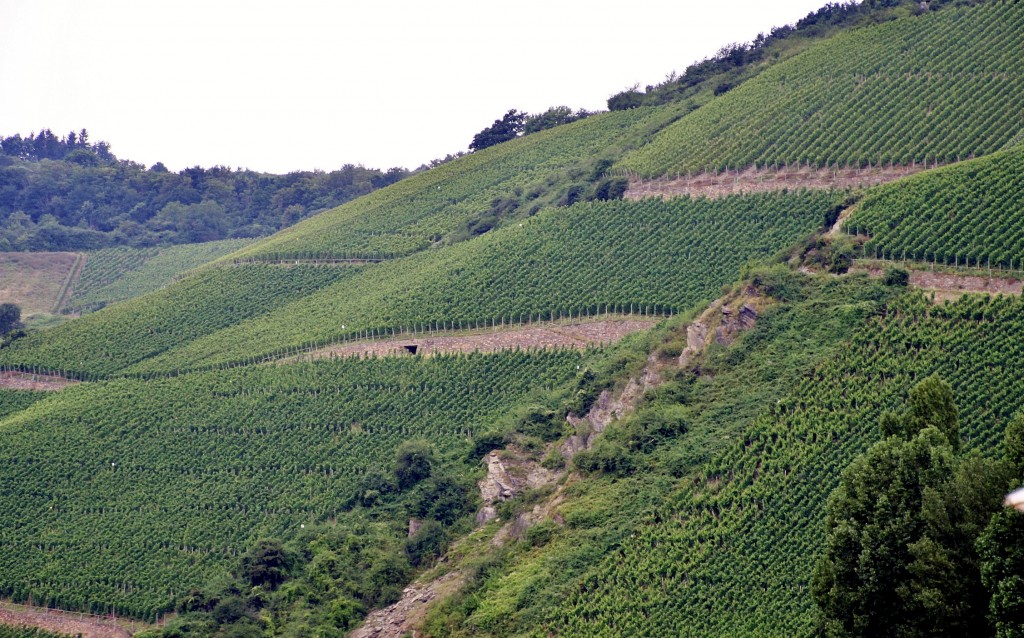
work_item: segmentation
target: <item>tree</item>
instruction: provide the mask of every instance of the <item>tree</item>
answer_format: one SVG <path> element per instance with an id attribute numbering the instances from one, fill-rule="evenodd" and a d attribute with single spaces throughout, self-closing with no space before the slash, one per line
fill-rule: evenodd
<path id="1" fill-rule="evenodd" d="M 828 503 L 826 517 L 826 549 L 812 580 L 812 595 L 821 612 L 820 631 L 826 636 L 971 636 L 988 634 L 985 616 L 987 601 L 981 582 L 980 560 L 973 546 L 992 513 L 998 509 L 1005 477 L 1004 465 L 973 454 L 959 458 L 958 417 L 949 386 L 934 376 L 912 388 L 904 414 L 884 414 L 880 424 L 885 438 L 851 463 Z"/>
<path id="2" fill-rule="evenodd" d="M 422 440 L 414 440 L 402 443 L 396 452 L 395 473 L 399 490 L 404 490 L 416 484 L 430 476 L 435 462 L 434 450 L 429 442 Z"/>
<path id="3" fill-rule="evenodd" d="M 286 580 L 292 565 L 292 558 L 287 554 L 280 541 L 276 540 L 261 540 L 243 557 L 241 567 L 242 577 L 253 586 L 260 586 L 273 589 Z"/>
<path id="4" fill-rule="evenodd" d="M 2 303 L 0 306 L 0 337 L 5 336 L 14 331 L 22 328 L 21 317 L 21 309 L 17 304 L 11 303 Z"/>
<path id="5" fill-rule="evenodd" d="M 999 638 L 1024 638 L 1024 515 L 1012 509 L 1005 509 L 995 514 L 977 542 L 977 548 L 981 558 L 981 571 L 982 581 L 990 596 L 989 608 L 990 618 L 995 628 L 995 635 Z"/>
<path id="6" fill-rule="evenodd" d="M 527 114 L 511 109 L 501 119 L 497 120 L 489 127 L 484 129 L 475 135 L 469 146 L 470 150 L 480 150 L 518 137 L 522 132 Z"/>

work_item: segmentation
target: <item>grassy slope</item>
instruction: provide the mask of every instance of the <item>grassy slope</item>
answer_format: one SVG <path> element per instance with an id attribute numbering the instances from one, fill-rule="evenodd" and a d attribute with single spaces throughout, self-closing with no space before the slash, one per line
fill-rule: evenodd
<path id="1" fill-rule="evenodd" d="M 1024 96 L 1024 6 L 1017 2 L 994 2 L 974 7 L 950 7 L 942 11 L 841 33 L 788 60 L 776 65 L 665 129 L 649 144 L 629 154 L 619 165 L 647 177 L 716 168 L 798 163 L 855 165 L 933 161 L 947 162 L 997 151 L 1022 130 L 1015 106 Z"/>
<path id="2" fill-rule="evenodd" d="M 93 309 L 155 291 L 171 283 L 177 276 L 231 252 L 241 249 L 255 241 L 251 239 L 235 239 L 193 244 L 186 244 L 161 248 L 133 248 L 123 247 L 104 249 L 89 254 L 88 259 L 67 306 L 71 310 Z"/>
<path id="3" fill-rule="evenodd" d="M 65 284 L 78 257 L 77 253 L 0 253 L 0 303 L 15 303 L 21 307 L 23 316 L 53 312 Z"/>
<path id="4" fill-rule="evenodd" d="M 561 351 L 429 358 L 351 359 L 190 375 L 158 381 L 123 380 L 75 386 L 0 421 L 0 546 L 0 594 L 70 608 L 148 617 L 180 600 L 188 590 L 236 564 L 240 553 L 261 536 L 287 536 L 307 524 L 345 516 L 343 505 L 368 470 L 389 471 L 398 443 L 411 438 L 428 438 L 449 461 L 464 454 L 472 437 L 532 391 L 575 376 L 581 353 Z M 388 521 L 404 530 L 407 519 Z"/>
<path id="5" fill-rule="evenodd" d="M 845 225 L 847 232 L 871 235 L 871 240 L 864 246 L 867 254 L 899 259 L 903 258 L 948 264 L 989 266 L 1021 269 L 1024 265 L 1024 223 L 1021 214 L 1024 209 L 1024 146 L 929 172 L 871 191 Z"/>

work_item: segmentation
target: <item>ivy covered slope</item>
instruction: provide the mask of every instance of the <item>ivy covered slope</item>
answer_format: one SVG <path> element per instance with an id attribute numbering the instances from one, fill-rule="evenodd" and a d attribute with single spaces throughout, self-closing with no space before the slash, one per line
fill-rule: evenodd
<path id="1" fill-rule="evenodd" d="M 162 248 L 134 248 L 126 247 L 108 248 L 89 253 L 80 278 L 75 283 L 72 298 L 68 301 L 66 310 L 77 311 L 95 310 L 111 303 L 128 299 L 159 289 L 169 284 L 178 276 L 217 258 L 253 243 L 254 239 L 234 239 L 192 244 L 186 244 Z"/>
<path id="2" fill-rule="evenodd" d="M 649 136 L 685 112 L 679 104 L 596 115 L 574 123 L 542 131 L 464 156 L 283 230 L 272 237 L 232 256 L 238 258 L 390 257 L 409 254 L 427 248 L 439 240 L 456 241 L 484 232 L 510 216 L 523 217 L 547 205 L 571 202 L 594 189 L 603 176 L 603 172 L 629 148 L 641 145 Z"/>
<path id="3" fill-rule="evenodd" d="M 551 209 L 523 222 L 462 244 L 376 266 L 261 317 L 235 325 L 128 368 L 130 373 L 171 372 L 196 366 L 228 364 L 293 348 L 332 342 L 368 330 L 468 327 L 494 322 L 508 324 L 555 317 L 612 313 L 664 314 L 683 310 L 700 300 L 716 298 L 720 287 L 736 278 L 743 263 L 775 253 L 824 224 L 830 213 L 835 214 L 842 195 L 818 191 L 739 196 L 716 200 L 698 199 L 623 201 L 578 204 L 567 209 Z"/>
<path id="4" fill-rule="evenodd" d="M 378 518 L 392 536 L 404 542 L 408 517 L 438 518 L 448 525 L 462 512 L 444 510 L 449 487 L 463 500 L 471 493 L 461 479 L 433 494 L 422 494 L 427 485 L 389 496 L 387 475 L 401 441 L 427 438 L 449 466 L 466 455 L 472 438 L 531 392 L 574 378 L 583 354 L 571 351 L 421 358 L 351 359 L 211 372 L 147 382 L 129 379 L 75 386 L 0 421 L 0 547 L 0 596 L 66 608 L 149 618 L 183 600 L 189 589 L 233 568 L 257 538 L 290 538 L 305 525 L 346 519 L 354 499 L 369 489 L 379 490 L 383 512 Z M 405 511 L 388 503 L 403 498 L 422 510 Z M 406 575 L 386 574 L 400 588 Z M 389 564 L 373 564 L 367 570 L 389 570 Z"/>
<path id="5" fill-rule="evenodd" d="M 546 528 L 496 556 L 463 597 L 441 605 L 433 614 L 430 636 L 808 636 L 814 634 L 815 614 L 810 592 L 811 575 L 825 546 L 825 503 L 849 462 L 882 436 L 877 426 L 880 412 L 899 407 L 915 383 L 936 372 L 952 385 L 961 416 L 961 433 L 968 448 L 991 454 L 998 449 L 1005 424 L 1019 408 L 1024 380 L 1004 372 L 1024 363 L 1024 302 L 1018 299 L 968 296 L 955 303 L 934 307 L 918 293 L 888 288 L 861 275 L 838 278 L 772 270 L 754 277 L 753 286 L 776 297 L 754 327 L 729 348 L 720 348 L 670 378 L 632 417 L 610 426 L 593 453 L 602 463 L 576 463 L 577 467 L 604 468 L 569 486 L 558 510 L 566 525 L 541 524 Z M 661 348 L 672 353 L 672 341 Z"/>
<path id="6" fill-rule="evenodd" d="M 1021 269 L 1024 265 L 1024 146 L 954 165 L 930 171 L 872 190 L 845 223 L 848 232 L 872 237 L 864 246 L 865 254 L 893 259 L 919 260 L 932 263 Z"/>
<path id="7" fill-rule="evenodd" d="M 270 311 L 354 274 L 354 268 L 327 268 L 311 266 L 290 266 L 250 265 L 206 270 L 165 289 L 103 309 L 47 331 L 35 333 L 0 351 L 0 365 L 13 366 L 26 370 L 42 368 L 80 379 L 89 379 L 114 373 L 141 360 L 248 318 Z"/>
<path id="8" fill-rule="evenodd" d="M 997 1 L 970 7 L 956 6 L 879 25 L 843 32 L 786 61 L 773 66 L 665 129 L 649 144 L 627 155 L 620 166 L 647 177 L 691 171 L 803 163 L 820 167 L 949 162 L 998 151 L 1022 131 L 1017 106 L 1024 98 L 1024 3 Z"/>

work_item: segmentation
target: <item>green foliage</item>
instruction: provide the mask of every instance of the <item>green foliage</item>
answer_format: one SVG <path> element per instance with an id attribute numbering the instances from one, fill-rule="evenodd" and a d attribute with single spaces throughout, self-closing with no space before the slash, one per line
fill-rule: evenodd
<path id="1" fill-rule="evenodd" d="M 802 164 L 820 167 L 949 162 L 999 151 L 1021 128 L 1013 106 L 1024 98 L 1024 7 L 1014 2 L 993 2 L 969 7 L 959 6 L 840 33 L 764 71 L 666 128 L 649 144 L 632 152 L 619 165 L 645 177 L 685 172 Z"/>
<path id="2" fill-rule="evenodd" d="M 436 453 L 430 443 L 424 440 L 415 440 L 402 443 L 396 452 L 394 471 L 398 488 L 403 490 L 408 489 L 431 475 L 432 468 L 436 462 Z"/>
<path id="3" fill-rule="evenodd" d="M 245 577 L 268 591 L 279 579 L 274 573 L 299 573 L 282 567 L 271 551 L 253 550 L 260 538 L 290 539 L 315 523 L 337 520 L 341 526 L 359 518 L 362 500 L 388 529 L 395 546 L 379 559 L 370 555 L 351 569 L 365 572 L 365 606 L 391 601 L 407 582 L 409 567 L 404 548 L 406 521 L 413 511 L 449 526 L 472 508 L 471 481 L 460 475 L 453 459 L 464 458 L 473 437 L 538 389 L 563 384 L 573 377 L 582 355 L 571 351 L 417 358 L 345 359 L 276 366 L 255 366 L 148 381 L 128 379 L 72 387 L 0 421 L 0 545 L 0 596 L 88 611 L 149 618 L 186 599 L 190 589 L 238 564 L 247 551 L 268 576 Z M 379 470 L 391 467 L 404 440 L 426 438 L 439 452 L 430 476 L 402 494 L 394 491 Z M 288 582 L 280 584 L 275 594 L 300 596 Z M 371 487 L 379 492 L 373 500 L 364 498 Z"/>
<path id="4" fill-rule="evenodd" d="M 286 580 L 293 563 L 293 559 L 285 550 L 280 541 L 265 539 L 257 542 L 243 557 L 241 564 L 241 576 L 253 587 L 261 587 L 272 590 Z"/>
<path id="5" fill-rule="evenodd" d="M 21 317 L 21 309 L 17 304 L 11 303 L 2 303 L 0 306 L 0 337 L 4 337 L 13 332 L 22 328 Z"/>
<path id="6" fill-rule="evenodd" d="M 494 145 L 514 139 L 522 133 L 528 114 L 511 109 L 503 117 L 497 120 L 489 127 L 476 134 L 469 145 L 469 149 L 474 151 L 484 149 Z"/>
<path id="7" fill-rule="evenodd" d="M 88 254 L 85 265 L 64 311 L 79 311 L 98 309 L 114 302 L 132 298 L 157 290 L 171 283 L 178 276 L 213 260 L 251 244 L 252 239 L 218 241 L 196 244 L 187 244 L 164 248 L 135 248 L 121 247 L 104 249 Z"/>
<path id="8" fill-rule="evenodd" d="M 894 286 L 905 287 L 909 284 L 909 274 L 907 270 L 897 267 L 890 267 L 885 270 L 883 281 L 886 285 Z"/>
<path id="9" fill-rule="evenodd" d="M 952 265 L 1012 268 L 1024 268 L 1024 226 L 1021 222 L 1020 211 L 1024 205 L 1024 147 L 923 173 L 897 182 L 872 189 L 845 225 L 846 232 L 871 235 L 863 253 L 893 259 L 908 259 Z"/>
<path id="10" fill-rule="evenodd" d="M 315 171 L 273 175 L 218 166 L 205 169 L 197 166 L 172 174 L 159 162 L 148 170 L 136 162 L 116 160 L 106 143 L 82 144 L 80 134 L 59 139 L 46 128 L 34 137 L 9 136 L 0 140 L 0 183 L 9 185 L 0 204 L 0 244 L 8 250 L 63 251 L 91 250 L 126 245 L 138 247 L 267 235 L 318 212 L 329 209 L 409 175 L 409 171 L 396 167 L 386 172 L 349 164 L 332 172 Z"/>
<path id="11" fill-rule="evenodd" d="M 70 634 L 64 634 L 45 630 L 37 627 L 4 625 L 0 625 L 0 638 L 70 638 Z M 80 637 L 81 633 L 76 635 Z"/>
<path id="12" fill-rule="evenodd" d="M 1006 509 L 995 514 L 977 542 L 977 549 L 981 557 L 981 573 L 983 584 L 991 596 L 989 606 L 990 619 L 995 628 L 996 638 L 1021 638 L 1024 634 L 1024 515 L 1012 509 Z"/>
<path id="13" fill-rule="evenodd" d="M 817 567 L 812 587 L 815 601 L 822 611 L 822 634 L 838 636 L 890 636 L 983 635 L 986 631 L 985 610 L 988 602 L 982 588 L 978 554 L 971 549 L 992 513 L 998 509 L 1006 473 L 1000 465 L 973 455 L 960 459 L 955 456 L 959 444 L 957 412 L 949 385 L 932 375 L 910 391 L 899 434 L 874 445 L 843 472 L 842 482 L 828 502 L 826 550 Z"/>
<path id="14" fill-rule="evenodd" d="M 748 260 L 767 257 L 814 228 L 823 209 L 837 197 L 824 191 L 727 197 L 715 200 L 693 199 L 593 202 L 562 210 L 549 210 L 523 222 L 465 243 L 366 268 L 336 284 L 267 315 L 198 340 L 133 367 L 130 372 L 166 372 L 203 364 L 229 363 L 292 348 L 399 330 L 433 331 L 528 322 L 570 316 L 627 315 L 661 315 L 676 312 L 701 299 L 713 298 Z"/>
<path id="15" fill-rule="evenodd" d="M 0 418 L 2 418 L 20 411 L 28 407 L 38 401 L 48 396 L 48 393 L 43 392 L 20 390 L 13 390 L 0 388 Z"/>
<path id="16" fill-rule="evenodd" d="M 525 555 L 481 583 L 465 600 L 462 635 L 599 636 L 631 635 L 772 636 L 810 635 L 817 619 L 810 594 L 811 575 L 824 547 L 824 507 L 844 468 L 879 439 L 875 426 L 881 413 L 906 405 L 908 389 L 936 373 L 950 384 L 960 408 L 960 431 L 967 448 L 991 455 L 998 452 L 1005 425 L 1018 410 L 1024 381 L 1004 371 L 1024 364 L 1024 303 L 1014 298 L 967 297 L 955 303 L 933 306 L 917 292 L 893 300 L 901 291 L 860 276 L 807 278 L 797 274 L 784 285 L 789 301 L 769 308 L 738 342 L 701 362 L 701 370 L 713 370 L 694 379 L 686 394 L 687 432 L 644 455 L 633 453 L 643 473 L 575 484 L 558 510 L 568 525 L 541 552 Z M 947 511 L 951 526 L 977 530 L 986 523 L 970 512 L 991 511 L 992 501 L 979 505 L 967 497 L 976 490 L 970 485 L 987 461 L 969 460 L 928 504 L 928 526 L 938 546 L 921 545 L 914 550 L 922 583 L 937 582 L 948 537 L 940 512 Z M 910 595 L 924 603 L 931 595 L 923 588 Z M 934 432 L 935 445 L 949 449 L 944 436 Z"/>

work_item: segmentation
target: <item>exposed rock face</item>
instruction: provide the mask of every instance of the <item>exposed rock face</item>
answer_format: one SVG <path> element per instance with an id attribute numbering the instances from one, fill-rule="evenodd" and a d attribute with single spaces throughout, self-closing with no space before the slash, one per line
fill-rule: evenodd
<path id="1" fill-rule="evenodd" d="M 476 518 L 478 524 L 482 524 L 494 519 L 497 515 L 495 504 L 513 497 L 527 489 L 533 489 L 555 482 L 560 474 L 542 467 L 536 462 L 514 448 L 509 448 L 502 451 L 493 451 L 486 456 L 487 474 L 478 484 L 483 505 Z"/>
<path id="2" fill-rule="evenodd" d="M 722 309 L 723 318 L 721 324 L 716 330 L 715 335 L 715 339 L 717 343 L 724 345 L 731 343 L 737 334 L 754 326 L 758 315 L 755 309 L 750 304 L 743 304 L 737 313 L 727 308 Z"/>

